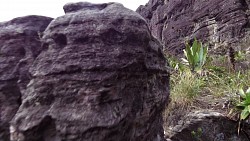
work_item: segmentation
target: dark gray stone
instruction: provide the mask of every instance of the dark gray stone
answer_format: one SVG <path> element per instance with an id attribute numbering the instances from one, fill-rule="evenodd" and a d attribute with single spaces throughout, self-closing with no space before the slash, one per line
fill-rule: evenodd
<path id="1" fill-rule="evenodd" d="M 39 38 L 38 33 L 43 32 L 52 19 L 47 17 L 37 16 L 28 16 L 24 17 L 16 18 L 8 22 L 0 23 L 0 141 L 8 141 L 10 137 L 9 136 L 9 121 L 12 119 L 21 103 L 21 94 L 26 90 L 26 86 L 30 79 L 30 74 L 29 76 L 28 70 L 30 66 L 34 60 L 41 51 L 41 43 Z"/>
<path id="2" fill-rule="evenodd" d="M 115 3 L 101 4 L 78 3 L 76 4 L 68 4 L 64 7 L 66 14 L 53 20 L 45 31 L 42 39 L 45 50 L 38 56 L 30 70 L 32 78 L 23 97 L 23 102 L 13 120 L 11 129 L 12 133 L 12 141 L 145 141 L 162 140 L 163 135 L 162 118 L 162 112 L 166 106 L 169 94 L 169 74 L 165 67 L 166 61 L 163 55 L 161 44 L 155 39 L 151 35 L 145 20 L 137 13 L 125 8 L 120 4 Z"/>
<path id="3" fill-rule="evenodd" d="M 137 10 L 148 22 L 151 31 L 153 35 L 163 43 L 165 47 L 165 51 L 172 54 L 182 54 L 185 46 L 183 42 L 193 40 L 196 36 L 196 38 L 208 43 L 212 47 L 215 49 L 225 46 L 229 46 L 232 44 L 240 42 L 241 38 L 249 34 L 250 23 L 249 20 L 249 14 L 250 8 L 249 0 L 181 0 L 151 0 L 144 6 L 140 6 Z"/>
<path id="4" fill-rule="evenodd" d="M 228 118 L 222 114 L 214 111 L 205 110 L 207 111 L 197 111 L 191 112 L 181 118 L 180 122 L 174 126 L 173 126 L 170 131 L 169 129 L 167 135 L 169 139 L 167 140 L 176 141 L 229 141 L 248 141 L 250 130 L 249 125 L 245 123 L 245 125 L 240 132 L 239 136 L 238 133 L 238 122 L 234 120 Z M 193 131 L 196 134 L 192 134 Z"/>

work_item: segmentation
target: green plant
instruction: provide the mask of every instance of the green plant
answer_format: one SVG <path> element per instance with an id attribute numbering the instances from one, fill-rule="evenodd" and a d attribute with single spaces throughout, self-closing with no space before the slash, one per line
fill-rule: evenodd
<path id="1" fill-rule="evenodd" d="M 236 51 L 235 54 L 235 60 L 238 61 L 242 61 L 246 60 L 246 51 L 244 51 L 238 50 L 240 51 Z"/>
<path id="2" fill-rule="evenodd" d="M 197 141 L 203 141 L 201 140 L 202 132 L 202 128 L 198 128 L 197 131 L 192 131 L 191 134 L 193 138 Z"/>
<path id="3" fill-rule="evenodd" d="M 237 93 L 239 88 L 242 87 L 246 88 L 246 87 L 250 86 L 250 70 L 240 70 L 238 67 L 237 71 L 233 71 L 227 67 L 231 64 L 228 60 L 227 56 L 209 54 L 205 66 L 207 74 L 206 79 L 208 83 L 206 83 L 206 88 L 209 92 L 209 94 L 218 97 L 226 97 L 231 100 L 235 102 L 232 103 L 237 103 L 238 101 L 236 94 Z"/>
<path id="4" fill-rule="evenodd" d="M 169 64 L 172 69 L 176 72 L 183 73 L 185 70 L 186 69 L 184 65 L 176 58 L 172 56 L 169 56 L 168 59 Z"/>
<path id="5" fill-rule="evenodd" d="M 178 59 L 168 57 L 170 63 L 168 64 L 175 70 L 171 75 L 170 80 L 170 102 L 164 114 L 166 118 L 166 129 L 172 124 L 169 119 L 182 117 L 192 110 L 197 109 L 213 109 L 220 110 L 220 112 L 229 116 L 233 119 L 236 120 L 240 114 L 238 109 L 235 108 L 238 103 L 238 108 L 243 112 L 240 120 L 238 128 L 238 132 L 243 130 L 244 125 L 243 118 L 244 120 L 243 114 L 250 114 L 250 106 L 247 107 L 248 111 L 244 107 L 240 107 L 239 103 L 247 100 L 242 97 L 240 102 L 239 101 L 238 89 L 241 87 L 246 88 L 250 86 L 250 70 L 248 69 L 243 70 L 239 68 L 233 72 L 229 67 L 230 63 L 228 56 L 224 55 L 212 54 L 206 54 L 206 58 L 203 66 L 198 69 L 196 67 L 192 70 L 189 64 L 185 65 Z M 201 130 L 197 128 L 193 132 L 190 131 L 194 141 L 200 141 Z M 196 71 L 200 69 L 202 71 L 202 75 L 197 75 Z M 184 69 L 180 69 L 180 65 L 184 66 Z M 245 94 L 250 91 L 250 90 L 246 90 Z M 190 49 L 190 51 L 194 49 Z"/>
<path id="6" fill-rule="evenodd" d="M 191 47 L 187 42 L 186 44 L 186 48 L 184 50 L 184 54 L 186 58 L 184 59 L 183 57 L 182 59 L 189 67 L 192 72 L 201 72 L 202 68 L 204 65 L 206 61 L 207 54 L 208 48 L 207 46 L 203 46 L 202 43 L 195 39 Z"/>
<path id="7" fill-rule="evenodd" d="M 239 93 L 241 98 L 241 100 L 237 105 L 236 107 L 241 110 L 240 119 L 240 120 L 244 120 L 249 117 L 250 113 L 250 86 L 246 91 L 245 93 L 244 91 L 241 87 L 241 89 L 239 89 Z"/>

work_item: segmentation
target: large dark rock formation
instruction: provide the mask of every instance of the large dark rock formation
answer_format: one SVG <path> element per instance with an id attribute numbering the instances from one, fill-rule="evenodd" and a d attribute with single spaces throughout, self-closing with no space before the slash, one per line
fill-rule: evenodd
<path id="1" fill-rule="evenodd" d="M 32 78 L 23 97 L 22 104 L 12 121 L 11 132 L 11 141 L 160 141 L 163 135 L 162 118 L 161 114 L 166 105 L 169 93 L 169 75 L 165 67 L 166 63 L 162 51 L 162 47 L 157 40 L 153 38 L 144 19 L 138 14 L 116 3 L 99 4 L 81 3 L 75 3 L 64 6 L 66 14 L 53 20 L 45 31 L 42 39 L 44 51 L 38 56 L 30 70 Z"/>
<path id="2" fill-rule="evenodd" d="M 153 35 L 157 37 L 165 46 L 166 51 L 173 54 L 178 54 L 183 52 L 184 44 L 185 41 L 193 40 L 195 37 L 209 43 L 213 47 L 216 49 L 225 46 L 229 46 L 237 42 L 248 33 L 250 26 L 249 20 L 250 8 L 250 2 L 247 0 L 151 0 L 144 6 L 140 6 L 136 11 L 141 14 L 147 20 Z"/>
<path id="3" fill-rule="evenodd" d="M 37 16 L 28 16 L 14 19 L 8 22 L 0 23 L 0 141 L 9 141 L 9 122 L 15 114 L 19 107 L 21 103 L 21 94 L 26 88 L 27 83 L 29 82 L 30 78 L 28 71 L 29 67 L 32 63 L 41 50 L 41 45 L 38 34 L 39 32 L 43 32 L 52 19 L 47 17 Z"/>

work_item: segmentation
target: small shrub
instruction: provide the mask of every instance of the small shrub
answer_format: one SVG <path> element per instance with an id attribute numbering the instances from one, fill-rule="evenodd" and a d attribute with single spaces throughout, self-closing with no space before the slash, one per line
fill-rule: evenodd
<path id="1" fill-rule="evenodd" d="M 201 42 L 200 42 L 195 39 L 195 40 L 192 45 L 191 47 L 189 44 L 186 44 L 186 47 L 184 51 L 184 54 L 186 58 L 184 60 L 184 58 L 182 59 L 189 67 L 192 72 L 201 72 L 202 68 L 204 65 L 206 61 L 207 53 L 208 49 L 207 46 L 204 47 Z"/>

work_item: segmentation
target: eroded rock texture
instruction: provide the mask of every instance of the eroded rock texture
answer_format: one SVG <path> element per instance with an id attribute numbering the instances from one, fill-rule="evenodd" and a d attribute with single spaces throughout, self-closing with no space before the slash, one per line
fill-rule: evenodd
<path id="1" fill-rule="evenodd" d="M 222 46 L 229 46 L 232 44 L 237 42 L 248 33 L 250 25 L 249 22 L 249 10 L 250 4 L 249 0 L 151 0 L 144 6 L 140 6 L 137 10 L 148 22 L 153 35 L 157 37 L 165 46 L 166 51 L 173 54 L 178 54 L 183 52 L 184 42 L 192 40 L 196 37 L 196 38 L 209 43 L 209 44 L 218 48 Z"/>
<path id="2" fill-rule="evenodd" d="M 27 16 L 14 19 L 8 22 L 0 23 L 0 141 L 9 141 L 9 122 L 15 114 L 19 107 L 21 103 L 21 94 L 26 88 L 27 83 L 29 82 L 30 78 L 28 71 L 29 67 L 32 63 L 41 50 L 41 43 L 39 40 L 38 32 L 43 32 L 52 19 L 47 17 L 37 16 Z"/>
<path id="3" fill-rule="evenodd" d="M 162 47 L 157 40 L 152 37 L 145 20 L 138 14 L 125 8 L 121 4 L 114 3 L 100 4 L 96 5 L 88 3 L 72 3 L 64 6 L 66 14 L 52 21 L 44 33 L 43 39 L 43 47 L 48 49 L 38 56 L 30 70 L 32 78 L 24 95 L 22 104 L 12 122 L 12 141 L 147 141 L 160 140 L 163 135 L 162 120 L 162 112 L 165 107 L 169 93 L 169 75 L 165 68 L 166 63 L 162 52 Z"/>
<path id="4" fill-rule="evenodd" d="M 214 111 L 209 110 L 205 110 L 203 111 L 199 111 L 191 112 L 181 118 L 183 119 L 179 121 L 177 125 L 171 128 L 170 132 L 167 133 L 169 139 L 166 141 L 194 141 L 198 140 L 205 141 L 248 141 L 249 139 L 249 135 L 250 131 L 249 124 L 245 123 L 244 124 L 244 128 L 241 129 L 239 135 L 238 132 L 238 122 L 230 119 L 228 118 L 224 115 Z"/>

